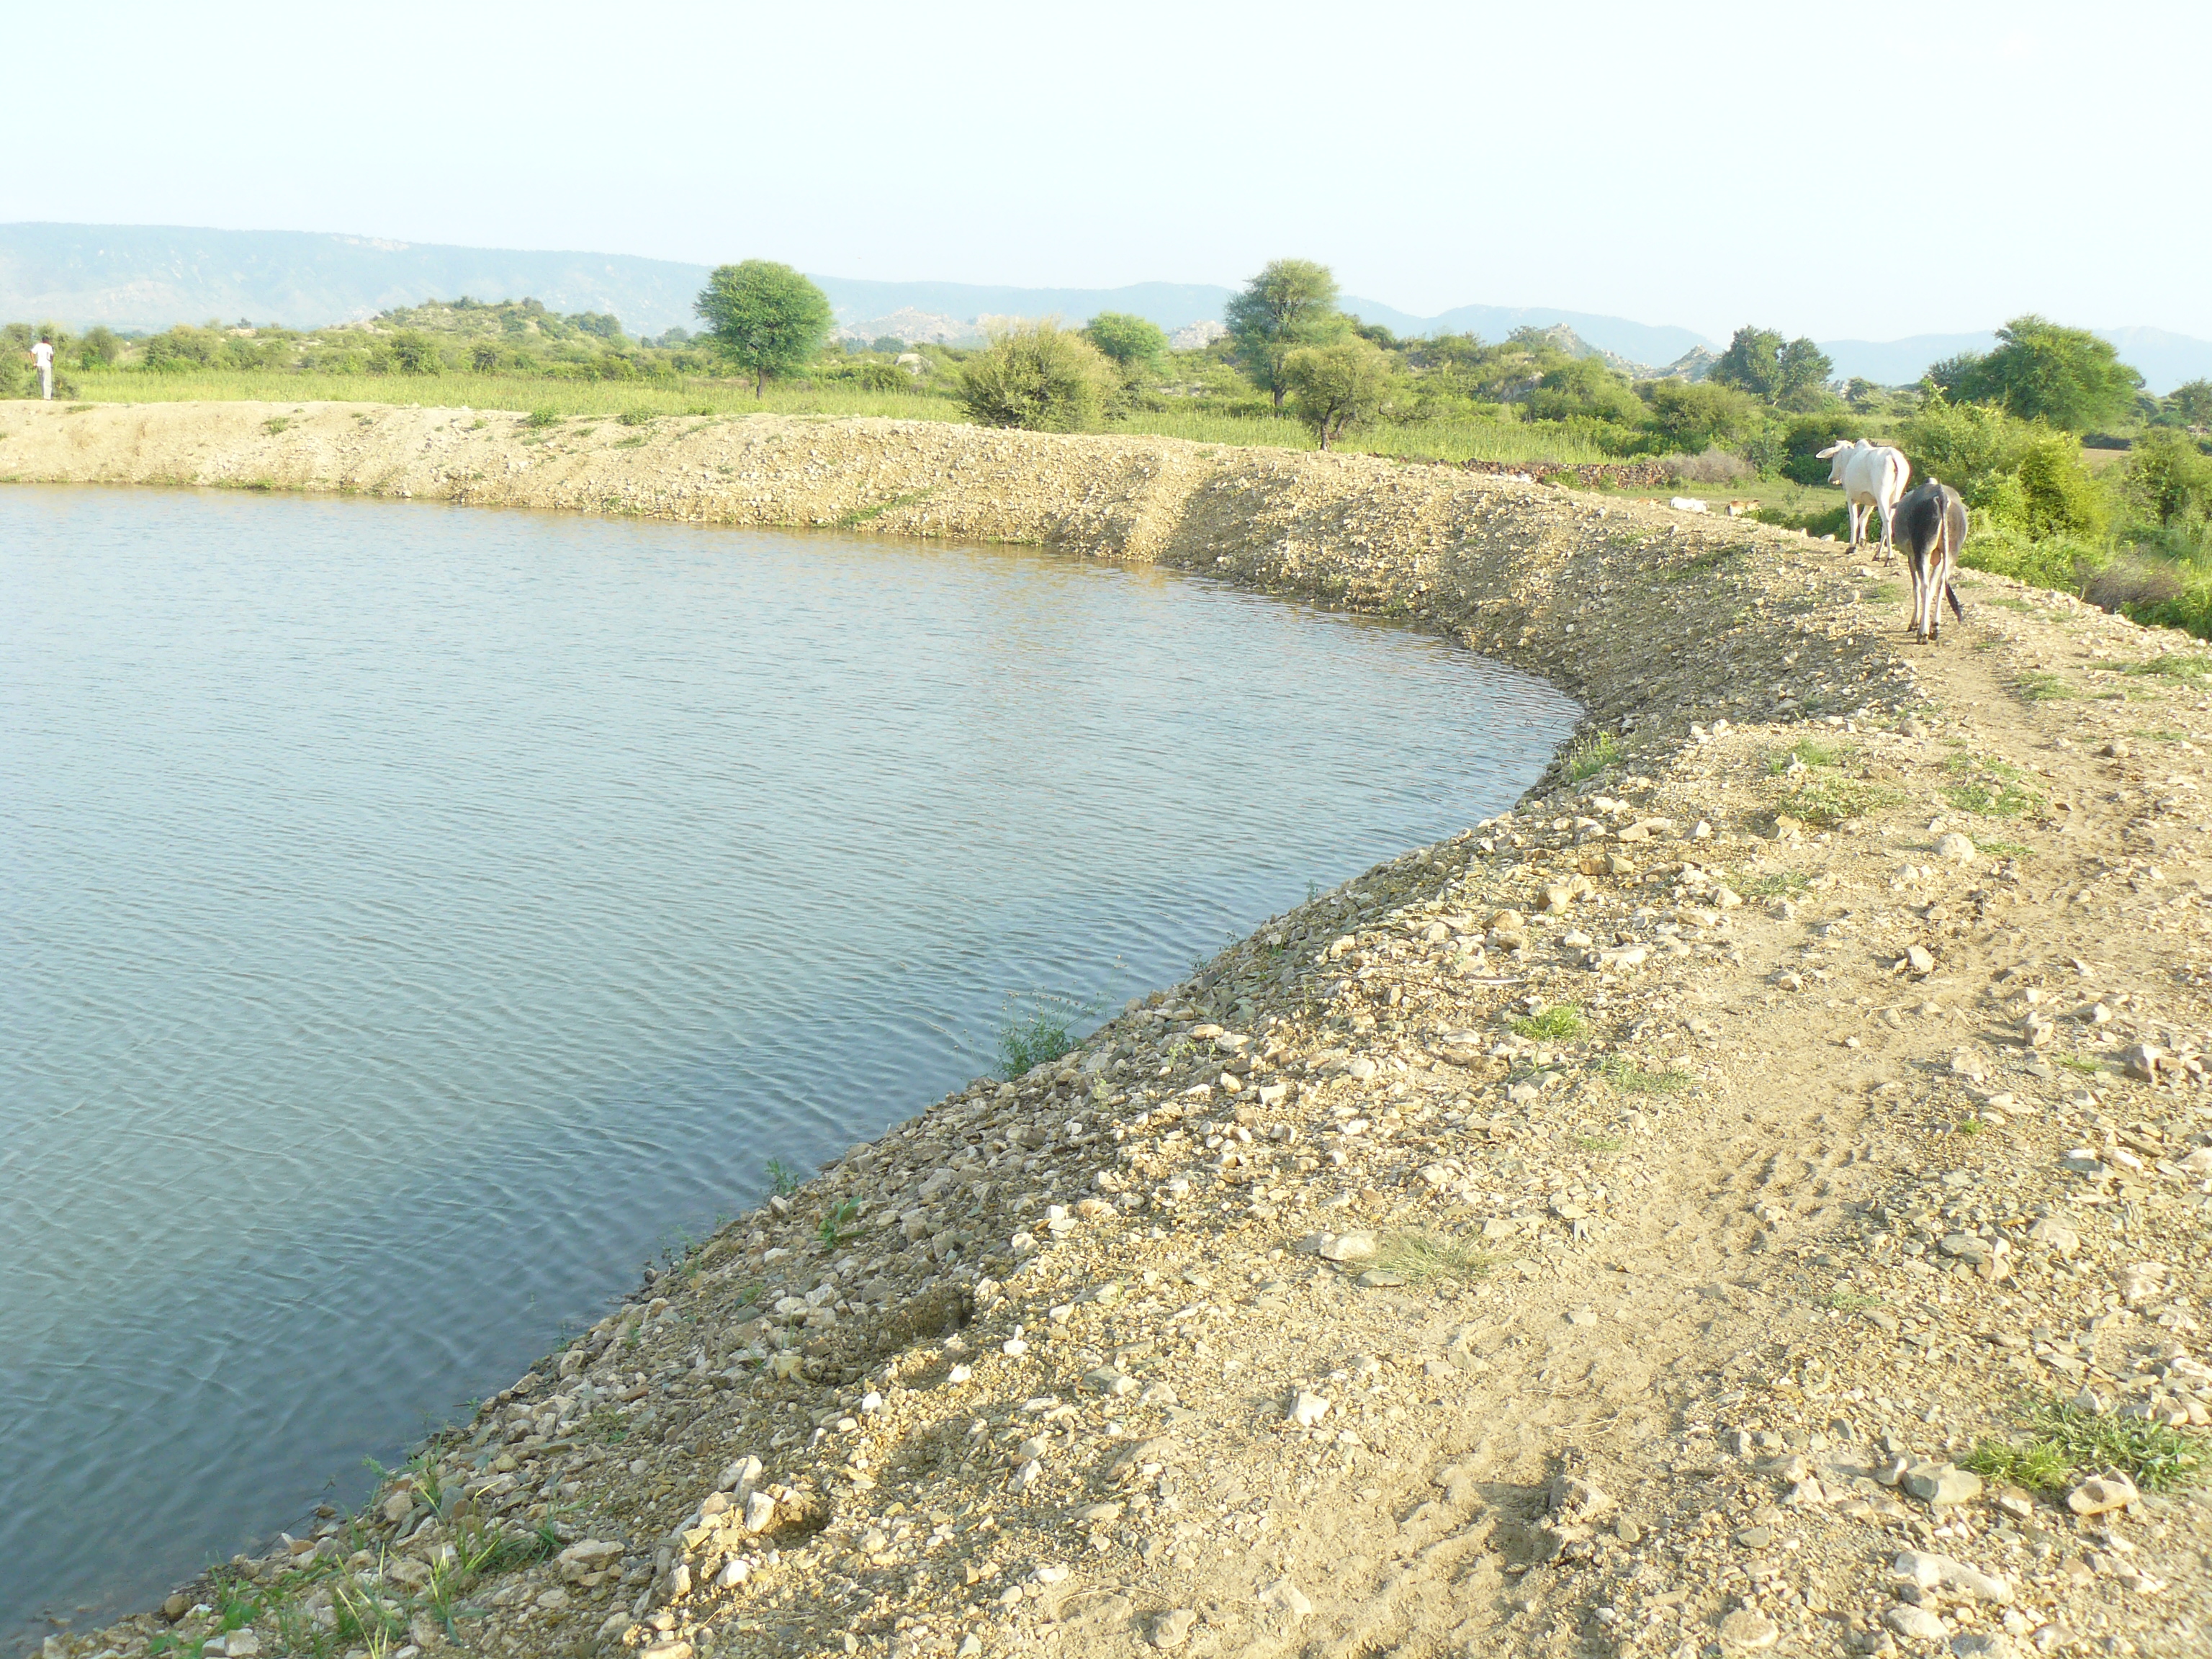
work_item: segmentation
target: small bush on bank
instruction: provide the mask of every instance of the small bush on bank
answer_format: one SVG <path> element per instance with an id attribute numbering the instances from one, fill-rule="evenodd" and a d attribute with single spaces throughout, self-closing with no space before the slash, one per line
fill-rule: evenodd
<path id="1" fill-rule="evenodd" d="M 1101 422 L 1109 391 L 1118 377 L 1104 356 L 1079 336 L 1049 319 L 1020 324 L 995 334 L 990 345 L 962 365 L 960 400 L 971 416 L 982 424 L 1060 433 L 1091 430 Z"/>

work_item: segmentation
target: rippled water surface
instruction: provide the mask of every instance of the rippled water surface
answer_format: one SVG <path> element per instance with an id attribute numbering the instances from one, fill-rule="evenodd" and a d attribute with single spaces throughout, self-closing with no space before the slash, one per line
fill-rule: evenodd
<path id="1" fill-rule="evenodd" d="M 565 1328 L 595 1317 L 661 1248 L 757 1200 L 764 1159 L 815 1164 L 987 1067 L 1010 1000 L 1048 991 L 1112 1007 L 1322 886 L 1501 808 L 1528 782 L 1575 712 L 1549 687 L 1417 635 L 1164 573 L 1119 570 L 1030 551 L 762 534 L 362 501 L 12 488 L 0 493 L 0 1647 L 80 1605 L 112 1612 L 365 1486 L 363 1466 L 520 1371 Z"/>

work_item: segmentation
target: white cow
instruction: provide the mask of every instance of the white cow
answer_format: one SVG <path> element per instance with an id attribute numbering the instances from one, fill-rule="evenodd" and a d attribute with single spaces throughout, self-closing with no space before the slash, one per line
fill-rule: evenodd
<path id="1" fill-rule="evenodd" d="M 1855 550 L 1865 535 L 1869 511 L 1879 513 L 1881 528 L 1881 548 L 1886 558 L 1893 549 L 1893 514 L 1910 478 L 1910 465 L 1901 451 L 1863 439 L 1848 444 L 1838 443 L 1818 453 L 1816 459 L 1832 459 L 1831 483 L 1842 486 L 1846 495 L 1850 521 L 1850 546 Z"/>

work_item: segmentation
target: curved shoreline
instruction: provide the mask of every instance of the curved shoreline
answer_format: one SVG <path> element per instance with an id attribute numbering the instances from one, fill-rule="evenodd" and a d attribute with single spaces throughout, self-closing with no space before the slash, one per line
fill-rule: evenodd
<path id="1" fill-rule="evenodd" d="M 2099 1164 L 2116 1200 L 2154 1218 L 2162 1279 L 2129 1279 L 2093 1340 L 2165 1344 L 2149 1398 L 2199 1408 L 2186 1310 L 2203 1311 L 2206 1216 L 2185 1170 L 2203 1097 L 2184 1035 L 2207 1024 L 2203 981 L 2183 975 L 2203 830 L 2131 805 L 2130 720 L 2191 718 L 2203 653 L 2064 599 L 1979 578 L 1975 631 L 1905 660 L 1881 574 L 1783 532 L 1373 458 L 777 417 L 528 428 L 514 416 L 337 405 L 0 406 L 0 473 L 12 479 L 324 489 L 752 524 L 1036 542 L 1405 617 L 1555 680 L 1591 712 L 1578 787 L 1558 767 L 1510 816 L 1400 858 L 1298 908 L 1017 1084 L 973 1084 L 736 1224 L 448 1434 L 368 1510 L 254 1565 L 261 1653 L 298 1648 L 353 1597 L 388 1608 L 393 1638 L 487 1652 L 1131 1653 L 1142 1644 L 1206 1652 L 1660 1650 L 1636 1633 L 1822 1652 L 1883 1639 L 1896 1547 L 1952 1548 L 2021 1582 L 1945 1608 L 1955 1628 L 1998 1641 L 2101 1619 L 2148 1644 L 2203 1608 L 2201 1505 L 2157 1510 L 2164 1605 L 2148 1621 L 2118 1576 L 2079 1580 L 2009 1560 L 2002 1528 L 2081 1524 L 2032 1492 L 1909 1507 L 1869 1475 L 1884 1446 L 1936 1465 L 2002 1428 L 2009 1391 L 1972 1342 L 2087 1318 L 2153 1244 L 2085 1224 L 2103 1212 L 2058 1156 L 2104 1118 L 2159 1155 Z M 2054 1037 L 2034 1023 L 2066 975 L 2115 987 L 2105 1018 Z M 137 1652 L 167 1627 L 150 1616 L 55 1648 Z M 2131 667 L 2150 712 L 2087 695 Z M 2010 850 L 1943 849 L 1960 830 Z"/>

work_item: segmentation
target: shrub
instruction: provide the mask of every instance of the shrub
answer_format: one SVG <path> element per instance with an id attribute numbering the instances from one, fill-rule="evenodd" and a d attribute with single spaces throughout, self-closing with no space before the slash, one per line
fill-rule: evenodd
<path id="1" fill-rule="evenodd" d="M 1723 386 L 1672 380 L 1643 382 L 1637 389 L 1647 405 L 1649 426 L 1667 447 L 1688 452 L 1700 451 L 1718 444 L 1738 442 L 1762 427 L 1765 420 L 1755 400 L 1742 392 Z"/>
<path id="2" fill-rule="evenodd" d="M 1108 359 L 1086 340 L 1050 319 L 1018 324 L 995 332 L 988 348 L 969 358 L 962 367 L 960 398 L 970 415 L 982 424 L 1049 432 L 1074 432 L 1095 428 L 1100 419 L 1108 390 L 1116 379 Z"/>
<path id="3" fill-rule="evenodd" d="M 2021 421 L 1990 406 L 1949 404 L 1937 398 L 1899 428 L 1899 440 L 1919 478 L 1938 478 L 1954 488 L 1987 527 L 2001 527 L 2038 539 L 2057 536 L 2092 541 L 2106 533 L 2110 507 L 2104 487 L 2082 463 L 2079 440 L 2045 423 Z"/>
<path id="4" fill-rule="evenodd" d="M 878 392 L 908 392 L 914 390 L 915 380 L 908 372 L 894 364 L 871 362 L 860 365 L 854 377 L 859 385 L 869 391 Z"/>
<path id="5" fill-rule="evenodd" d="M 2072 538 L 2060 537 L 2037 541 L 2008 526 L 1983 526 L 1969 537 L 1960 554 L 1960 562 L 1967 568 L 2008 576 L 2033 586 L 2062 591 L 2080 592 L 2085 580 L 2105 563 L 2109 556 L 2100 548 Z"/>
<path id="6" fill-rule="evenodd" d="M 1832 461 L 1819 459 L 1819 452 L 1839 442 L 1850 442 L 1865 434 L 1864 423 L 1841 411 L 1802 416 L 1790 422 L 1781 440 L 1782 455 L 1778 469 L 1783 476 L 1797 483 L 1810 486 L 1826 485 L 1830 480 Z"/>
<path id="7" fill-rule="evenodd" d="M 1754 469 L 1743 458 L 1717 447 L 1709 447 L 1698 454 L 1677 454 L 1668 457 L 1664 463 L 1669 478 L 1676 483 L 1729 484 L 1747 482 L 1754 476 Z"/>
<path id="8" fill-rule="evenodd" d="M 1556 366 L 1544 374 L 1525 403 L 1531 416 L 1537 419 L 1554 420 L 1583 416 L 1632 425 L 1640 422 L 1644 409 L 1628 381 L 1596 358 L 1580 358 Z"/>
<path id="9" fill-rule="evenodd" d="M 391 340 L 390 349 L 394 365 L 401 373 L 417 375 L 434 374 L 441 372 L 444 365 L 436 343 L 429 336 L 416 330 L 401 330 Z"/>
<path id="10" fill-rule="evenodd" d="M 1323 346 L 1302 348 L 1289 354 L 1284 363 L 1284 376 L 1300 419 L 1315 433 L 1323 451 L 1350 426 L 1374 416 L 1389 399 L 1395 384 L 1391 358 L 1364 338 L 1355 334 Z"/>
<path id="11" fill-rule="evenodd" d="M 2133 504 L 2161 527 L 2212 517 L 2212 462 L 2191 439 L 2171 430 L 2154 430 L 2136 441 L 2125 472 L 2125 488 Z"/>

